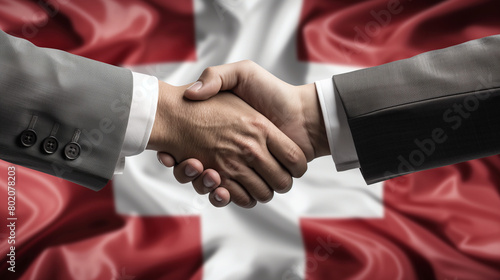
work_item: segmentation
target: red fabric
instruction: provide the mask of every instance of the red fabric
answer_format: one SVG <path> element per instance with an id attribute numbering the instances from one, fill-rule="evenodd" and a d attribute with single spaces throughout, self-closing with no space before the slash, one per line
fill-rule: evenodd
<path id="1" fill-rule="evenodd" d="M 369 66 L 374 66 L 393 61 L 406 58 L 428 51 L 441 48 L 492 35 L 499 34 L 500 18 L 497 13 L 500 9 L 500 2 L 491 0 L 464 1 L 460 0 L 435 1 L 431 0 L 423 1 L 401 0 L 362 0 L 342 1 L 320 0 L 305 0 L 303 6 L 299 28 L 298 41 L 298 56 L 300 60 L 317 62 Z"/>
<path id="2" fill-rule="evenodd" d="M 331 279 L 500 279 L 500 156 L 492 157 L 417 173 L 394 179 L 386 182 L 384 196 L 384 219 L 347 219 L 343 220 L 315 219 L 301 219 L 301 228 L 307 255 L 306 275 L 308 280 Z"/>
<path id="3" fill-rule="evenodd" d="M 500 279 L 500 186 L 500 160 L 497 156 L 409 175 L 386 182 L 384 196 L 385 215 L 383 219 L 343 220 L 313 219 L 301 219 L 301 227 L 307 254 L 306 273 L 308 280 L 325 279 Z M 499 1 L 388 1 L 382 0 L 352 1 L 305 0 L 299 25 L 298 44 L 298 56 L 301 60 L 327 63 L 372 66 L 410 57 L 425 52 L 500 33 L 500 19 L 496 12 L 500 7 Z M 389 2 L 401 4 L 388 7 Z M 328 240 L 332 247 L 324 247 Z"/>
<path id="4" fill-rule="evenodd" d="M 108 186 L 98 193 L 60 179 L 21 167 L 16 166 L 16 218 L 16 235 L 15 244 L 9 244 L 3 240 L 10 234 L 2 228 L 2 241 L 0 245 L 0 255 L 3 256 L 0 265 L 0 279 L 93 279 L 97 280 L 120 279 L 137 279 L 128 277 L 139 277 L 139 279 L 187 279 L 198 280 L 202 279 L 202 270 L 201 227 L 200 218 L 195 216 L 175 217 L 135 217 L 119 215 L 115 212 L 112 187 Z M 6 256 L 11 245 L 16 247 L 16 273 L 9 272 Z M 2 183 L 0 189 L 0 199 L 5 205 L 1 210 L 0 221 L 6 223 L 7 184 Z M 7 167 L 12 164 L 0 161 L 0 182 L 7 182 Z"/>
<path id="5" fill-rule="evenodd" d="M 2 227 L 0 249 L 2 260 L 0 266 L 0 279 L 138 279 L 190 279 L 197 280 L 202 278 L 202 260 L 200 218 L 192 216 L 182 217 L 131 217 L 118 215 L 115 211 L 111 185 L 97 193 L 56 178 L 17 166 L 18 181 L 17 206 L 19 219 L 16 230 L 16 273 L 7 272 L 6 254 L 10 245 L 3 241 L 3 236 L 8 237 Z M 145 64 L 155 62 L 192 61 L 196 59 L 193 6 L 192 1 L 129 0 L 111 1 L 100 0 L 82 1 L 55 0 L 51 1 L 17 1 L 1 0 L 0 5 L 0 28 L 13 35 L 27 39 L 39 46 L 57 48 L 104 62 L 119 65 Z M 0 160 L 0 181 L 6 182 L 8 164 Z M 0 201 L 7 201 L 7 186 L 1 185 Z M 7 210 L 2 206 L 0 220 L 6 221 Z"/>
<path id="6" fill-rule="evenodd" d="M 130 0 L 111 1 L 103 0 L 72 1 L 66 0 L 35 1 L 21 0 L 15 1 L 0 0 L 0 28 L 10 34 L 30 40 L 37 46 L 61 49 L 72 53 L 115 65 L 131 65 L 161 62 L 192 61 L 196 60 L 195 34 L 193 7 L 193 1 Z"/>

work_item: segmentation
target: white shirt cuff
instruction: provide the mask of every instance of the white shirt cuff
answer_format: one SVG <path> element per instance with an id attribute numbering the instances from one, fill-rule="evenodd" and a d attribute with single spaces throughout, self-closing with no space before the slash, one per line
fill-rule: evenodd
<path id="1" fill-rule="evenodd" d="M 360 167 L 352 135 L 347 121 L 347 117 L 340 98 L 334 89 L 333 79 L 332 78 L 315 82 L 318 98 L 320 103 L 331 153 L 336 166 L 337 171 L 344 171 L 346 170 Z"/>
<path id="2" fill-rule="evenodd" d="M 133 91 L 130 111 L 127 128 L 126 128 L 124 141 L 120 155 L 120 157 L 115 168 L 115 174 L 122 173 L 125 162 L 125 157 L 136 155 L 144 151 L 148 142 L 154 122 L 156 113 L 158 98 L 159 87 L 157 78 L 153 76 L 132 72 L 133 78 Z"/>

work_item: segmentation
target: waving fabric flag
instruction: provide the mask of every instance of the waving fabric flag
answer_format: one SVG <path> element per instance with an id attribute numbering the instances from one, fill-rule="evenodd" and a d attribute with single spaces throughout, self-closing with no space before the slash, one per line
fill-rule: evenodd
<path id="1" fill-rule="evenodd" d="M 104 190 L 96 193 L 57 178 L 16 166 L 16 186 L 15 272 L 9 271 L 10 229 L 4 226 L 0 227 L 0 279 L 249 279 L 309 279 L 500 279 L 500 158 L 496 156 L 412 174 L 367 187 L 357 170 L 337 173 L 330 156 L 310 162 L 308 173 L 294 183 L 293 191 L 276 197 L 270 203 L 248 210 L 232 206 L 217 210 L 189 186 L 177 184 L 170 171 L 157 164 L 155 153 L 145 152 L 127 160 L 124 174 L 116 176 Z M 15 36 L 26 38 L 38 46 L 55 48 L 156 76 L 167 82 L 178 85 L 194 81 L 205 67 L 247 59 L 252 59 L 279 77 L 292 84 L 310 83 L 340 73 L 409 57 L 425 52 L 500 33 L 499 3 L 493 0 L 471 1 L 452 0 L 444 1 L 376 0 L 363 1 L 317 0 L 220 0 L 210 1 L 124 0 L 50 1 L 0 0 L 0 28 Z M 10 163 L 0 162 L 0 181 L 1 220 L 7 224 L 7 180 Z"/>

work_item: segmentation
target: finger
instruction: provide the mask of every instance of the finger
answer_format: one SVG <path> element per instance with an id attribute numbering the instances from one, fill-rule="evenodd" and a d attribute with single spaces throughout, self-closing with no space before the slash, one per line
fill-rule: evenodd
<path id="1" fill-rule="evenodd" d="M 157 155 L 157 157 L 160 163 L 165 166 L 168 167 L 173 167 L 175 164 L 175 160 L 170 154 L 162 152 L 158 152 Z"/>
<path id="2" fill-rule="evenodd" d="M 245 158 L 246 162 L 242 161 L 241 159 L 235 160 L 228 158 L 224 158 L 224 170 L 222 173 L 226 178 L 230 178 L 238 183 L 251 197 L 257 201 L 265 203 L 271 200 L 273 196 L 273 190 L 256 172 L 252 169 L 252 165 L 254 162 Z M 275 162 L 279 169 L 279 165 L 270 155 L 267 159 Z M 260 164 L 265 164 L 265 159 L 260 161 Z M 261 153 L 256 152 L 255 155 L 260 156 Z M 231 195 L 234 200 L 235 197 L 231 191 Z M 265 165 L 269 167 L 269 164 Z"/>
<path id="3" fill-rule="evenodd" d="M 174 168 L 174 172 L 173 172 L 176 179 L 179 183 L 185 183 L 190 182 L 197 178 L 203 171 L 203 164 L 199 161 L 196 159 L 191 158 L 193 159 L 188 159 L 180 163 L 176 166 Z"/>
<path id="4" fill-rule="evenodd" d="M 307 160 L 305 155 L 301 149 L 289 138 L 273 125 L 271 125 L 269 133 L 267 139 L 267 145 L 270 152 L 292 175 L 293 177 L 298 178 L 302 176 L 307 170 Z"/>
<path id="5" fill-rule="evenodd" d="M 266 150 L 261 153 L 254 155 L 255 159 L 251 162 L 249 164 L 255 171 L 265 182 L 273 191 L 280 193 L 284 193 L 288 192 L 292 188 L 293 180 L 289 172 L 283 168 L 269 152 L 270 151 Z M 263 200 L 257 200 L 260 202 L 264 202 Z"/>
<path id="6" fill-rule="evenodd" d="M 210 193 L 209 198 L 209 202 L 216 207 L 223 207 L 229 204 L 231 198 L 230 194 L 228 190 L 222 187 L 218 187 Z"/>
<path id="7" fill-rule="evenodd" d="M 218 172 L 212 169 L 208 169 L 204 171 L 203 172 L 203 173 L 195 179 L 194 179 L 192 183 L 197 193 L 201 194 L 205 194 L 211 192 L 221 184 L 221 178 Z"/>
<path id="8" fill-rule="evenodd" d="M 266 182 L 253 170 L 247 167 L 243 168 L 247 171 L 238 173 L 238 175 L 234 176 L 234 180 L 238 182 L 256 201 L 263 203 L 267 203 L 273 198 L 274 192 L 271 186 Z"/>
<path id="9" fill-rule="evenodd" d="M 230 90 L 238 86 L 242 74 L 240 69 L 245 68 L 244 65 L 254 63 L 247 61 L 240 62 L 229 64 L 209 67 L 205 69 L 197 81 L 186 90 L 184 96 L 189 99 L 194 100 L 205 100 L 217 94 L 219 91 Z"/>
<path id="10" fill-rule="evenodd" d="M 251 196 L 249 194 L 242 186 L 238 184 L 238 182 L 223 177 L 222 180 L 221 187 L 225 188 L 229 193 L 230 195 L 231 201 L 237 205 L 244 208 L 251 208 L 255 206 L 256 204 L 256 200 Z"/>
<path id="11" fill-rule="evenodd" d="M 259 181 L 246 181 L 251 177 L 247 175 L 244 177 L 236 177 L 233 175 L 238 182 L 244 186 L 258 201 L 263 202 L 269 201 L 271 199 L 263 197 L 259 199 L 251 192 L 251 187 L 246 187 L 247 185 L 252 186 L 257 183 L 262 184 L 266 184 L 270 189 L 279 193 L 283 193 L 289 191 L 292 185 L 293 181 L 289 171 L 286 170 L 276 159 L 270 152 L 268 148 L 265 144 L 257 145 L 243 145 L 239 146 L 242 154 L 242 161 L 247 166 L 254 170 L 254 173 L 258 174 L 258 178 L 263 179 L 262 183 Z M 242 164 L 234 164 L 230 161 L 226 159 L 226 166 L 233 169 L 230 174 L 238 174 L 242 173 L 238 169 Z M 267 193 L 263 193 L 262 195 L 270 195 Z M 274 127 L 271 123 L 269 125 Z"/>

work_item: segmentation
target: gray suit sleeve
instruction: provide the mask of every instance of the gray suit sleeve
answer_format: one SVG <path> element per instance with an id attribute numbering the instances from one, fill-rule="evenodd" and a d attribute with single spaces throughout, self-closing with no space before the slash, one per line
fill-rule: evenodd
<path id="1" fill-rule="evenodd" d="M 491 36 L 452 47 L 423 54 L 412 58 L 336 76 L 332 78 L 346 112 L 358 155 L 362 173 L 368 184 L 413 172 L 498 154 L 500 150 L 500 85 L 500 36 Z"/>
<path id="2" fill-rule="evenodd" d="M 24 40 L 10 36 L 0 30 L 0 118 L 0 122 L 0 159 L 59 177 L 76 183 L 94 190 L 98 190 L 104 187 L 113 174 L 123 142 L 129 114 L 132 95 L 132 73 L 128 70 L 94 61 L 57 50 L 39 48 Z"/>

